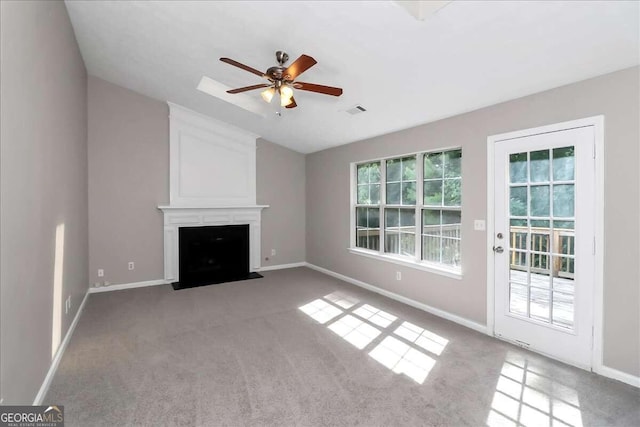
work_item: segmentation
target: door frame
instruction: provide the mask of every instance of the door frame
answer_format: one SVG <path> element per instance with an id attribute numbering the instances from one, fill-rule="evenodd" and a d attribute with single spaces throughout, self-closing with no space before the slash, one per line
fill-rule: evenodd
<path id="1" fill-rule="evenodd" d="M 495 338 L 495 286 L 494 253 L 490 249 L 494 245 L 495 223 L 495 172 L 494 149 L 496 142 L 512 139 L 590 126 L 594 127 L 594 140 L 595 176 L 596 181 L 595 192 L 595 268 L 593 305 L 593 330 L 591 364 L 591 371 L 603 374 L 603 311 L 604 227 L 604 115 L 590 117 L 489 136 L 487 140 L 487 215 L 486 219 L 487 253 L 487 333 Z M 560 361 L 571 364 L 566 360 Z"/>

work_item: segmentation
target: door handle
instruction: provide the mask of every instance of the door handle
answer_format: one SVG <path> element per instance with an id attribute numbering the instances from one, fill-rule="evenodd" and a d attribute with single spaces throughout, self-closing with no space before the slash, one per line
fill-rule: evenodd
<path id="1" fill-rule="evenodd" d="M 501 246 L 494 246 L 493 249 L 494 252 L 497 253 L 502 253 L 504 252 L 504 248 Z"/>

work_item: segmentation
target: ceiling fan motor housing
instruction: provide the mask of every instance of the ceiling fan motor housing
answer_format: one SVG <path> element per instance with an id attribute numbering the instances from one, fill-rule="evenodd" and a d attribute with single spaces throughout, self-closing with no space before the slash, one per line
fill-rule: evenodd
<path id="1" fill-rule="evenodd" d="M 280 81 L 283 79 L 283 75 L 286 68 L 282 66 L 273 66 L 275 67 L 271 67 L 266 71 L 265 75 L 272 81 Z"/>
<path id="2" fill-rule="evenodd" d="M 276 58 L 279 65 L 268 68 L 265 74 L 271 81 L 276 82 L 280 81 L 287 80 L 286 76 L 284 74 L 286 67 L 283 65 L 288 61 L 289 57 L 287 53 L 282 51 L 276 51 Z"/>
<path id="3" fill-rule="evenodd" d="M 276 53 L 276 57 L 277 61 L 281 66 L 288 61 L 289 57 L 287 53 L 282 51 L 277 51 Z"/>

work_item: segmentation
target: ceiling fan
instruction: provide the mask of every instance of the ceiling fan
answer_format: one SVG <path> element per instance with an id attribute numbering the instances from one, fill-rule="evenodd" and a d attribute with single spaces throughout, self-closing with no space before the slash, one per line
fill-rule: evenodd
<path id="1" fill-rule="evenodd" d="M 268 88 L 261 92 L 261 96 L 267 103 L 271 102 L 275 94 L 278 93 L 280 98 L 280 105 L 287 108 L 295 108 L 297 105 L 293 95 L 293 88 L 306 91 L 335 96 L 340 96 L 344 90 L 340 88 L 296 81 L 297 77 L 317 63 L 315 59 L 307 55 L 302 55 L 294 62 L 289 66 L 285 68 L 284 64 L 289 60 L 288 54 L 282 51 L 276 51 L 276 59 L 279 65 L 268 68 L 264 73 L 229 58 L 220 58 L 221 61 L 257 75 L 266 79 L 270 82 L 228 90 L 227 93 L 234 94 L 264 88 Z"/>

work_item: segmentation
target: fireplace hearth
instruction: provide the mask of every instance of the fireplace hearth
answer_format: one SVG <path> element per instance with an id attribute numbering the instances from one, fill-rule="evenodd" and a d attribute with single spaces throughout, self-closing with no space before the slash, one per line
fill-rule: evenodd
<path id="1" fill-rule="evenodd" d="M 174 289 L 181 289 L 261 277 L 258 273 L 250 273 L 250 229 L 248 224 L 236 225 L 179 227 L 179 281 L 172 284 Z"/>

